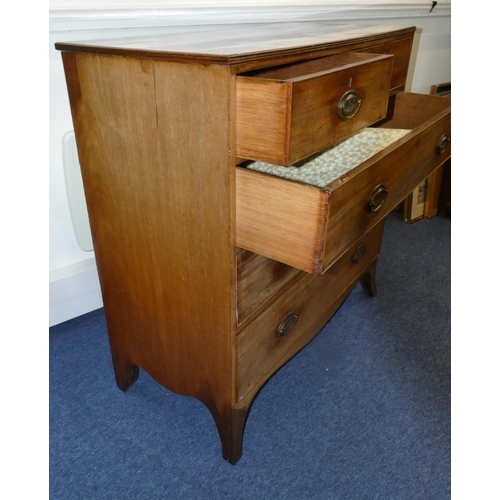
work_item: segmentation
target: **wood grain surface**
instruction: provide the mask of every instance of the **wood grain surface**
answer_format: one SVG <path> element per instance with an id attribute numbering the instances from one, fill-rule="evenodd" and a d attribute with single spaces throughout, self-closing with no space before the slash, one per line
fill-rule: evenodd
<path id="1" fill-rule="evenodd" d="M 216 412 L 229 409 L 232 402 L 232 380 L 233 364 L 231 335 L 235 324 L 235 296 L 231 285 L 235 280 L 235 250 L 231 244 L 233 200 L 230 143 L 231 137 L 229 100 L 230 74 L 226 67 L 192 65 L 118 57 L 63 53 L 68 82 L 74 123 L 111 346 L 117 378 L 125 380 L 132 364 L 141 367 L 164 386 L 176 392 L 198 397 Z M 187 360 L 196 370 L 187 369 Z"/>

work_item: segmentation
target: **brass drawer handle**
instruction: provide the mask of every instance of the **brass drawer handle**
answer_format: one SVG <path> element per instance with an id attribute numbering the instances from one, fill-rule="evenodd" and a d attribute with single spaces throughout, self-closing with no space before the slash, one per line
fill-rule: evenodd
<path id="1" fill-rule="evenodd" d="M 288 315 L 283 319 L 278 327 L 278 329 L 277 333 L 278 337 L 283 337 L 289 333 L 295 325 L 298 319 L 298 314 L 294 313 L 291 313 Z"/>
<path id="2" fill-rule="evenodd" d="M 440 138 L 438 142 L 438 144 L 436 148 L 436 152 L 439 156 L 440 155 L 444 153 L 450 141 L 446 134 L 443 134 Z"/>
<path id="3" fill-rule="evenodd" d="M 362 259 L 366 251 L 366 247 L 364 245 L 360 245 L 354 254 L 352 258 L 352 262 L 356 264 L 357 263 L 359 263 Z"/>
<path id="4" fill-rule="evenodd" d="M 370 196 L 369 200 L 365 208 L 368 212 L 372 213 L 378 211 L 385 201 L 388 194 L 388 190 L 386 188 L 384 184 L 378 184 L 372 192 Z"/>
<path id="5" fill-rule="evenodd" d="M 359 98 L 357 92 L 353 90 L 345 92 L 341 98 L 338 105 L 338 114 L 342 119 L 346 120 L 352 118 L 359 110 L 362 102 Z"/>

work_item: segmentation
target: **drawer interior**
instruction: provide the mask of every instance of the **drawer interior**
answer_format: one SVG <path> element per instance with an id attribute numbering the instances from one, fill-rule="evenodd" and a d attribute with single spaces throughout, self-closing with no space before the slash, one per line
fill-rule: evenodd
<path id="1" fill-rule="evenodd" d="M 369 127 L 342 142 L 336 146 L 315 156 L 298 166 L 284 167 L 263 162 L 250 162 L 246 164 L 247 168 L 256 171 L 310 185 L 323 188 L 340 178 L 351 170 L 411 132 L 411 129 L 399 129 L 376 127 Z"/>
<path id="2" fill-rule="evenodd" d="M 377 127 L 419 129 L 424 128 L 428 122 L 434 120 L 440 114 L 444 112 L 451 113 L 451 102 L 449 98 L 438 96 L 405 92 L 400 92 L 390 98 L 388 104 L 387 116 L 373 126 Z"/>

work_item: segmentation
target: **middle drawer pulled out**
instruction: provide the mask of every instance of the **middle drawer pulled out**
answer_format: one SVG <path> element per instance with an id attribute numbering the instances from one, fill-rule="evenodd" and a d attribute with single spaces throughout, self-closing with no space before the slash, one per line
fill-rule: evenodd
<path id="1" fill-rule="evenodd" d="M 312 185 L 271 174 L 240 167 L 236 168 L 236 242 L 237 246 L 311 273 L 321 274 L 339 258 L 356 240 L 390 212 L 422 181 L 450 156 L 451 112 L 449 99 L 419 94 L 409 94 L 400 92 L 390 102 L 388 118 L 379 124 L 380 129 L 403 130 L 402 137 L 324 186 Z M 276 167 L 287 173 L 291 168 Z"/>

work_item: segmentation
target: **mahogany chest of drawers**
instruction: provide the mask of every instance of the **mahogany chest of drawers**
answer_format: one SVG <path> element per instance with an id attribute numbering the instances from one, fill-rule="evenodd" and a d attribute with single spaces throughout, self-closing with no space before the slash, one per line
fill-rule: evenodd
<path id="1" fill-rule="evenodd" d="M 141 367 L 168 390 L 200 399 L 209 409 L 218 427 L 224 458 L 233 463 L 240 459 L 245 422 L 252 399 L 270 376 L 317 334 L 360 280 L 368 292 L 375 295 L 375 269 L 387 213 L 451 155 L 450 104 L 446 98 L 404 93 L 415 28 L 380 26 L 337 26 L 319 21 L 183 33 L 75 43 L 57 43 L 63 60 L 96 257 L 117 384 L 124 391 L 134 383 Z M 349 153 L 365 132 L 378 137 L 392 130 L 404 132 L 321 184 L 288 177 L 290 172 L 300 176 L 316 162 L 327 162 L 343 148 Z"/>

